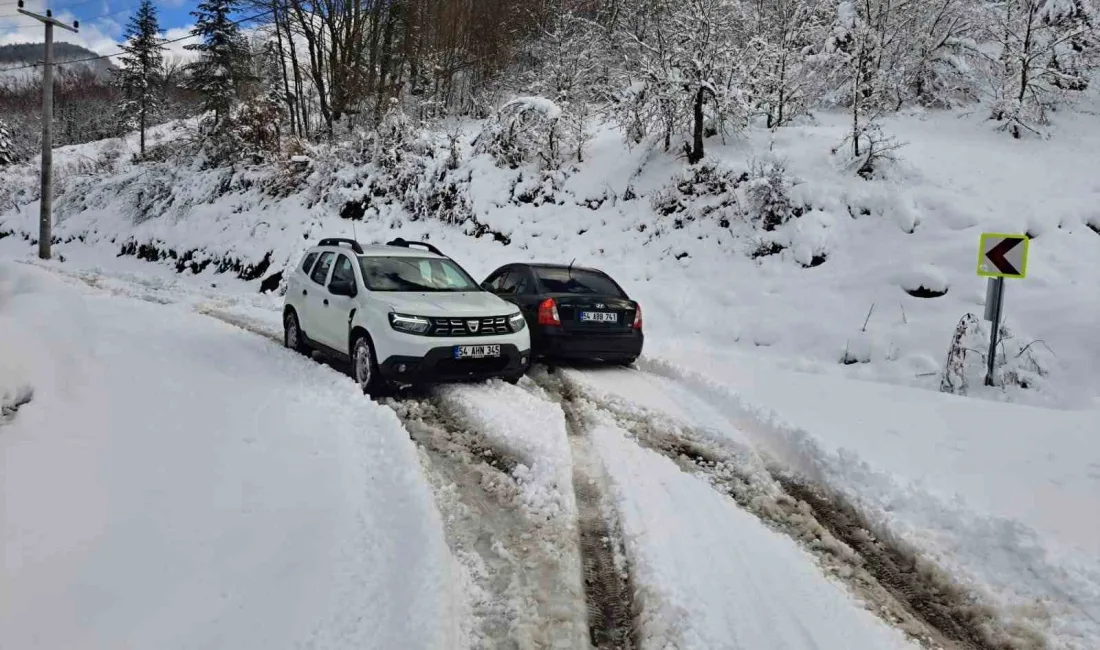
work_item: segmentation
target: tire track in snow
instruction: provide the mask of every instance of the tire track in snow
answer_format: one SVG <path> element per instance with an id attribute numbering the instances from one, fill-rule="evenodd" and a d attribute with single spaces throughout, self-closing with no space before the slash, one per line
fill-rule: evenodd
<path id="1" fill-rule="evenodd" d="M 519 506 L 522 487 L 516 477 L 523 462 L 490 442 L 474 428 L 463 426 L 440 397 L 411 394 L 407 397 L 382 399 L 380 403 L 393 409 L 423 453 L 425 469 L 445 520 L 447 538 L 454 554 L 469 572 L 478 648 L 577 648 L 581 642 L 577 604 L 571 602 L 569 578 L 576 570 L 568 561 L 569 553 L 559 547 L 558 532 L 544 522 L 532 521 Z"/>
<path id="2" fill-rule="evenodd" d="M 631 568 L 625 552 L 621 528 L 612 500 L 608 495 L 607 479 L 589 441 L 583 422 L 573 404 L 566 398 L 561 380 L 548 376 L 540 366 L 529 375 L 545 393 L 539 396 L 558 402 L 565 413 L 566 425 L 573 461 L 573 480 L 577 509 L 590 644 L 601 650 L 635 650 L 640 648 L 640 632 L 638 628 Z"/>
<path id="3" fill-rule="evenodd" d="M 574 462 L 574 489 L 576 498 L 590 641 L 595 648 L 611 650 L 633 650 L 639 647 L 637 630 L 634 621 L 634 591 L 629 568 L 623 548 L 622 534 L 610 500 L 606 496 L 605 480 L 589 448 L 587 438 L 576 415 L 566 408 L 567 423 Z"/>
<path id="4" fill-rule="evenodd" d="M 840 579 L 884 621 L 898 628 L 922 646 L 933 649 L 998 650 L 1042 650 L 1047 643 L 1033 632 L 1004 625 L 995 611 L 954 581 L 950 576 L 899 542 L 873 532 L 874 527 L 854 507 L 836 493 L 799 476 L 769 466 L 758 473 L 742 457 L 746 451 L 718 444 L 709 436 L 700 435 L 662 413 L 586 392 L 583 386 L 559 373 L 553 380 L 540 376 L 537 383 L 560 398 L 567 414 L 592 409 L 606 412 L 642 446 L 668 457 L 684 471 L 702 476 L 710 485 L 773 529 L 788 535 L 816 556 L 823 570 Z"/>

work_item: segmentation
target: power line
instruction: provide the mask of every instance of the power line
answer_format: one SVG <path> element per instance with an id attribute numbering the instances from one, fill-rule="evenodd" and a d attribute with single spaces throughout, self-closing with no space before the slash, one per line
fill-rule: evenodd
<path id="1" fill-rule="evenodd" d="M 71 60 L 52 64 L 54 66 L 69 65 L 79 63 L 111 58 L 126 54 L 125 50 L 110 54 Z M 276 9 L 270 9 L 248 17 L 229 23 L 232 25 L 237 25 L 263 17 L 274 12 Z M 173 39 L 161 41 L 159 45 L 166 45 L 197 37 L 195 33 L 190 33 L 185 36 Z M 22 66 L 0 69 L 0 73 L 15 71 L 39 67 L 40 64 L 30 64 Z"/>
<path id="2" fill-rule="evenodd" d="M 138 8 L 131 6 L 93 17 L 84 20 L 85 23 L 91 23 L 94 21 L 118 15 L 123 13 L 135 11 Z M 0 31 L 10 28 L 0 27 Z M 19 14 L 8 14 L 11 16 L 19 16 Z M 0 17 L 9 16 L 4 14 L 0 14 Z M 64 12 L 68 9 L 66 8 L 59 10 Z M 23 27 L 17 27 L 14 29 L 19 29 Z"/>

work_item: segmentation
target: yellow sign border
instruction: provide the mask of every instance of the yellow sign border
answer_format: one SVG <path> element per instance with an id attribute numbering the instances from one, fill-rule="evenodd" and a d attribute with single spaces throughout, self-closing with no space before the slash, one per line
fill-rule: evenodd
<path id="1" fill-rule="evenodd" d="M 980 237 L 978 254 L 977 275 L 981 277 L 994 278 L 1025 279 L 1027 274 L 1028 259 L 1030 238 L 1026 234 L 982 233 Z M 1024 249 L 1021 259 L 1022 268 L 1019 275 L 1004 274 L 998 271 L 988 272 L 982 270 L 982 266 L 986 259 L 985 254 L 985 243 L 988 238 L 1011 239 L 1022 240 Z"/>

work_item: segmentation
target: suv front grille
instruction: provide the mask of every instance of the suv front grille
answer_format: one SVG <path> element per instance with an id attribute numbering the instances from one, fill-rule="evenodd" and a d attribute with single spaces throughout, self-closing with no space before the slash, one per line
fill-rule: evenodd
<path id="1" fill-rule="evenodd" d="M 511 333 L 507 317 L 501 316 L 499 317 L 464 318 L 434 318 L 430 319 L 432 323 L 431 335 L 452 337 L 465 336 L 488 336 Z"/>

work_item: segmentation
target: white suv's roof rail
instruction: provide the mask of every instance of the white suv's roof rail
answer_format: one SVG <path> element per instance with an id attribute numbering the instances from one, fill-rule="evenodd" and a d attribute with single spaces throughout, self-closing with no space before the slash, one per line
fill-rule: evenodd
<path id="1" fill-rule="evenodd" d="M 386 243 L 387 246 L 392 246 L 408 248 L 415 246 L 419 246 L 423 247 L 432 253 L 445 258 L 448 257 L 441 252 L 438 248 L 431 244 L 424 242 L 412 242 L 405 240 L 402 238 L 397 238 Z"/>
<path id="2" fill-rule="evenodd" d="M 349 244 L 354 252 L 357 254 L 363 254 L 363 249 L 359 243 L 356 240 L 348 238 L 324 238 L 319 242 L 318 246 L 338 246 L 341 244 Z"/>

